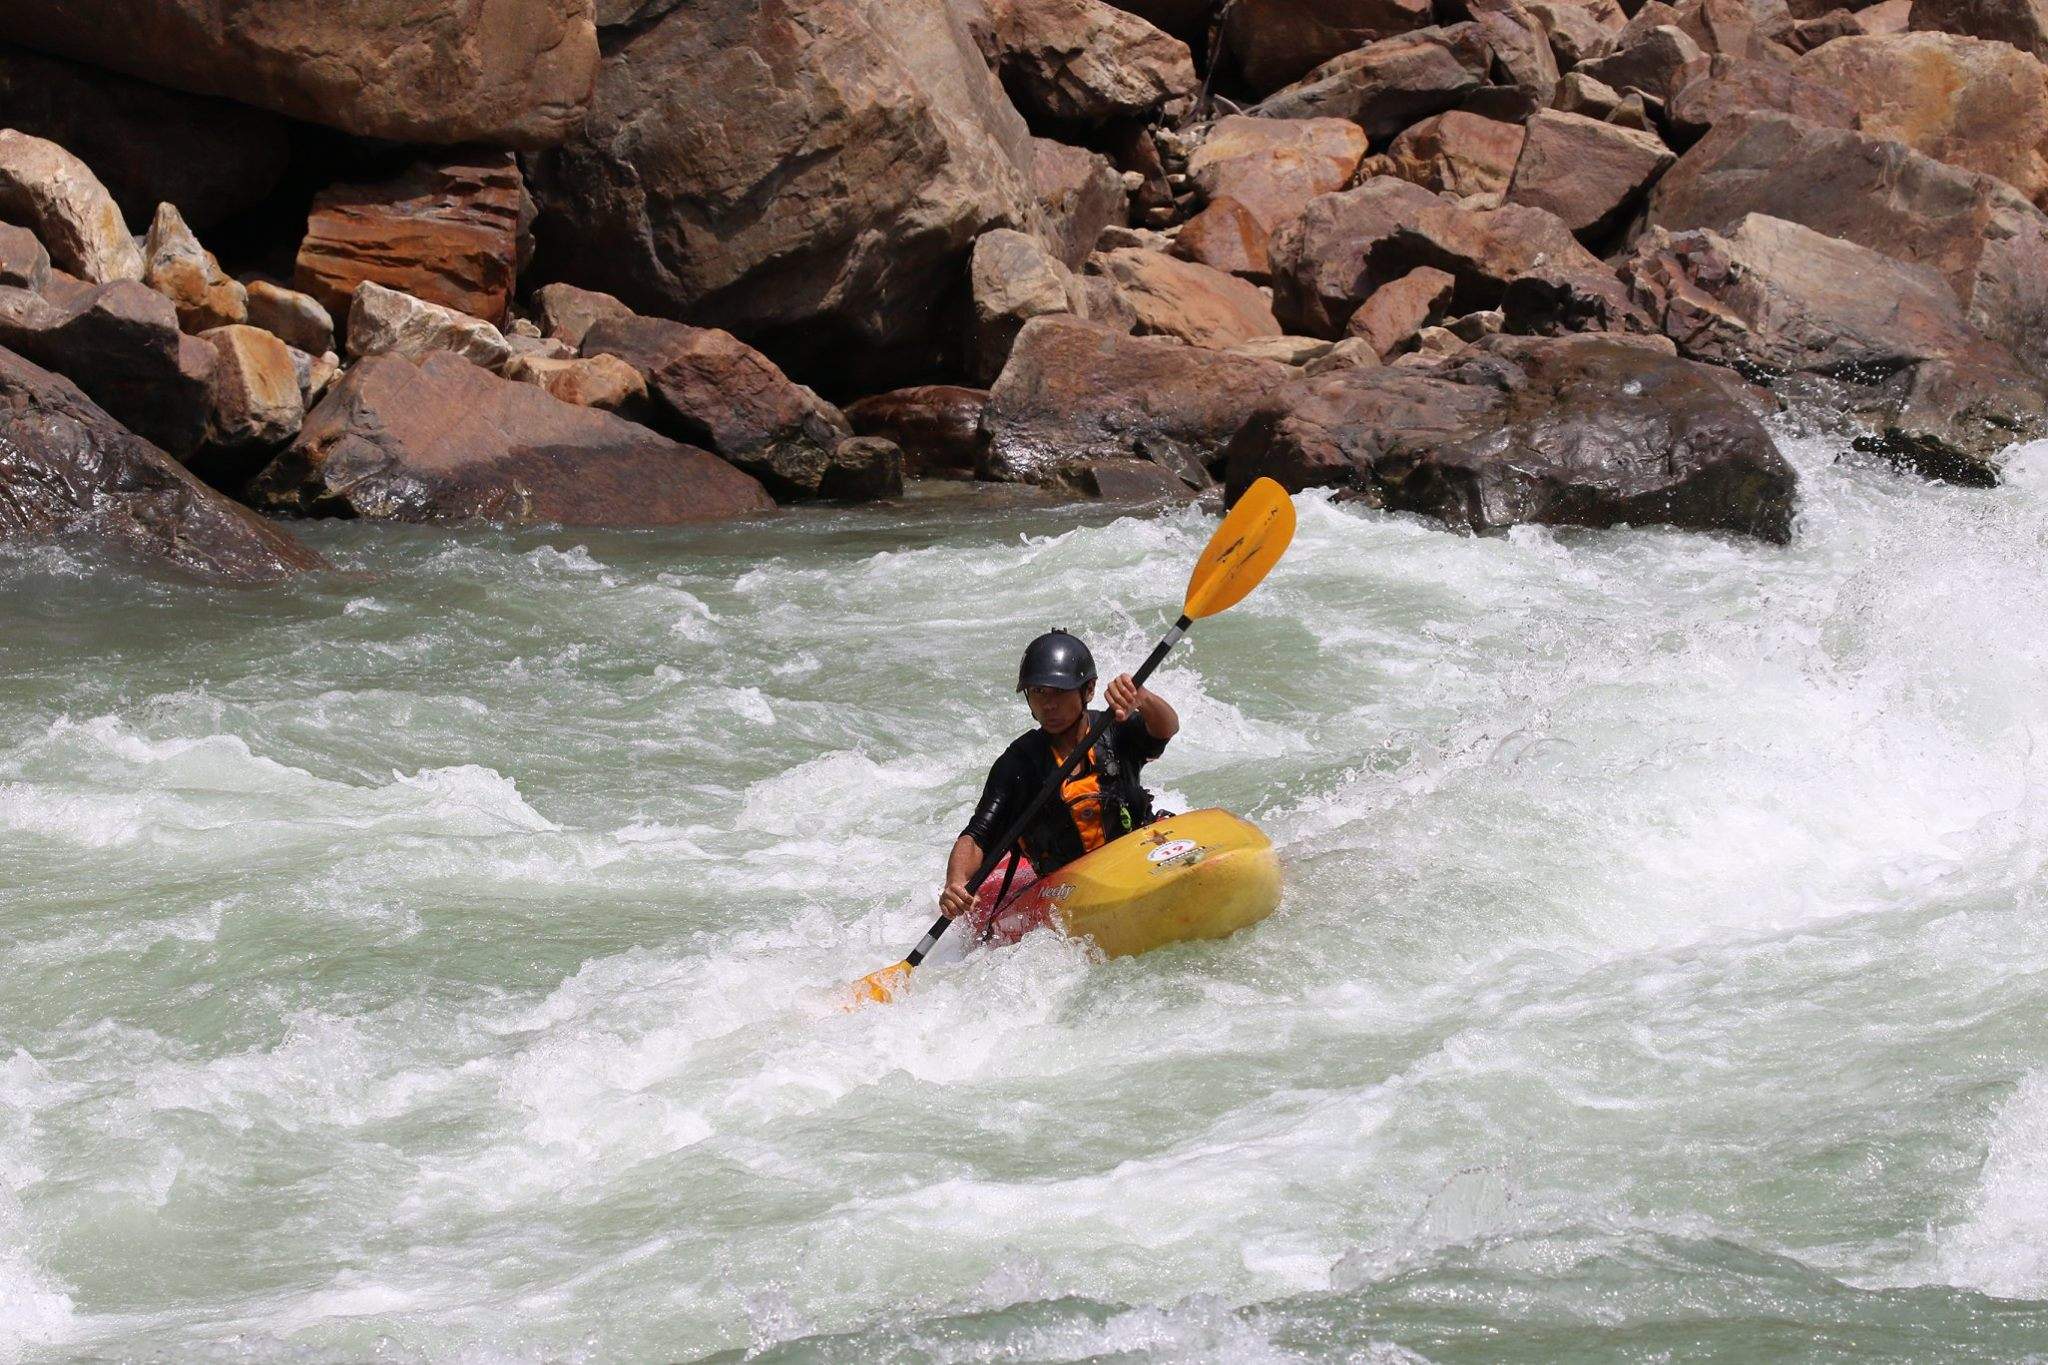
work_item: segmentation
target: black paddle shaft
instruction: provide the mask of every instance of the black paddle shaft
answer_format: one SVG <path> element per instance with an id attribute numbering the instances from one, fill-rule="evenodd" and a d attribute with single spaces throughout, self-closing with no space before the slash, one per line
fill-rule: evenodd
<path id="1" fill-rule="evenodd" d="M 1106 710 L 1092 722 L 1084 741 L 1075 747 L 1066 760 L 985 856 L 977 871 L 968 879 L 967 886 L 970 896 L 976 892 L 1015 845 L 1030 822 L 1078 767 L 1100 737 L 1113 713 Z M 1183 615 L 1157 645 L 1132 678 L 1140 689 L 1193 623 L 1190 617 Z M 952 923 L 951 917 L 942 914 L 904 961 L 909 967 L 916 967 Z"/>

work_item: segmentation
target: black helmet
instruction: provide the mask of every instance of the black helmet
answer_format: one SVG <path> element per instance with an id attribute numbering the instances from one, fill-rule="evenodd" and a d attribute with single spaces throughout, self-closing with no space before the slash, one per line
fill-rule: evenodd
<path id="1" fill-rule="evenodd" d="M 1055 629 L 1032 640 L 1025 651 L 1019 668 L 1017 692 L 1037 685 L 1076 691 L 1097 678 L 1097 672 L 1091 653 L 1080 639 L 1062 629 Z"/>

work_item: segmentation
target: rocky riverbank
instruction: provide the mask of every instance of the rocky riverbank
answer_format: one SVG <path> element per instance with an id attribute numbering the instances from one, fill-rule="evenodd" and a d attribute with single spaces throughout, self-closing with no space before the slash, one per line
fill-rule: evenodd
<path id="1" fill-rule="evenodd" d="M 382 0 L 338 18 L 299 0 L 253 0 L 228 25 L 199 0 L 14 0 L 0 39 L 0 537 L 78 537 L 227 581 L 264 581 L 318 565 L 282 523 L 255 514 L 653 526 L 899 494 L 906 477 L 981 478 L 1117 499 L 1175 498 L 1268 475 L 1481 532 L 1517 524 L 1667 526 L 1788 540 L 1799 493 L 1770 418 L 1825 424 L 1909 475 L 1991 486 L 2012 443 L 2043 433 L 2048 344 L 2048 6 L 1897 0 L 1843 8 L 1818 0 L 956 0 L 514 0 L 492 9 Z"/>

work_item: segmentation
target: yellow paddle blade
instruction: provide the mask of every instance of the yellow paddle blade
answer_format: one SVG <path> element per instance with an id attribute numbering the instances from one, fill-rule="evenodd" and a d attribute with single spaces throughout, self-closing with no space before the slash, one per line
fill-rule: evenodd
<path id="1" fill-rule="evenodd" d="M 1226 515 L 1206 547 L 1191 575 L 1182 614 L 1195 621 L 1218 613 L 1240 602 L 1263 578 L 1288 547 L 1295 529 L 1295 513 L 1287 492 L 1271 478 L 1261 477 L 1250 486 Z"/>
<path id="2" fill-rule="evenodd" d="M 864 977 L 848 988 L 848 1000 L 843 1009 L 849 1012 L 873 1003 L 892 1003 L 897 993 L 907 984 L 912 968 L 908 961 L 902 961 Z"/>

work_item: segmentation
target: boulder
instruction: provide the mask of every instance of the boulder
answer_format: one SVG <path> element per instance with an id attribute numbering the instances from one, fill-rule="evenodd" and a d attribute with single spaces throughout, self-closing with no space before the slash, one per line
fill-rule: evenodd
<path id="1" fill-rule="evenodd" d="M 1719 370 L 1601 337 L 1531 338 L 1495 337 L 1432 369 L 1358 367 L 1310 381 L 1245 425 L 1229 448 L 1226 492 L 1233 497 L 1259 476 L 1272 476 L 1291 489 L 1330 485 L 1387 510 L 1418 513 L 1478 534 L 1521 524 L 1592 527 L 1658 525 L 1744 534 L 1781 545 L 1791 538 L 1796 477 L 1731 376 Z"/>
<path id="2" fill-rule="evenodd" d="M 576 358 L 552 358 L 535 355 L 515 355 L 502 370 L 507 379 L 536 385 L 557 399 L 578 406 L 598 408 L 614 412 L 638 410 L 646 401 L 648 392 L 644 377 L 626 362 L 610 354 Z"/>
<path id="3" fill-rule="evenodd" d="M 1421 267 L 1375 290 L 1353 315 L 1346 329 L 1350 336 L 1364 339 L 1383 362 L 1411 346 L 1418 332 L 1444 319 L 1457 281 L 1449 273 L 1429 267 Z"/>
<path id="4" fill-rule="evenodd" d="M 1546 263 L 1577 270 L 1601 269 L 1564 224 L 1545 211 L 1518 204 L 1483 212 L 1467 212 L 1404 180 L 1380 176 L 1355 189 L 1313 200 L 1301 218 L 1275 235 L 1271 254 L 1275 314 L 1288 332 L 1329 337 L 1339 336 L 1356 306 L 1377 289 L 1422 265 L 1451 273 L 1459 281 L 1453 307 L 1459 313 L 1497 306 L 1506 282 Z"/>
<path id="5" fill-rule="evenodd" d="M 271 333 L 249 325 L 228 325 L 203 333 L 198 339 L 212 346 L 218 359 L 213 372 L 211 409 L 205 439 L 206 451 L 193 462 L 196 470 L 215 483 L 239 482 L 260 467 L 262 460 L 296 435 L 305 416 L 299 376 L 288 347 Z M 262 457 L 253 463 L 247 459 L 251 454 Z"/>
<path id="6" fill-rule="evenodd" d="M 1513 120 L 1518 122 L 1528 114 L 1552 104 L 1560 75 L 1545 27 L 1516 0 L 1463 0 L 1473 22 L 1478 23 L 1493 54 L 1493 78 L 1497 86 L 1520 93 L 1526 102 Z"/>
<path id="7" fill-rule="evenodd" d="M 1433 10 L 1428 0 L 1237 0 L 1225 10 L 1224 45 L 1240 76 L 1257 93 L 1269 92 L 1295 81 L 1323 63 L 1379 39 L 1430 25 Z"/>
<path id="8" fill-rule="evenodd" d="M 1676 147 L 1688 148 L 1722 119 L 1741 112 L 1779 112 L 1822 126 L 1852 129 L 1857 125 L 1857 112 L 1841 92 L 1808 76 L 1797 63 L 1716 56 L 1704 67 L 1697 67 L 1667 106 L 1666 123 Z"/>
<path id="9" fill-rule="evenodd" d="M 1506 195 L 1510 202 L 1529 205 L 1553 213 L 1584 241 L 1600 240 L 1618 228 L 1654 182 L 1677 158 L 1654 134 L 1618 127 L 1574 114 L 1543 110 L 1528 122 L 1526 139 Z"/>
<path id="10" fill-rule="evenodd" d="M 1563 267 L 1545 264 L 1510 279 L 1500 299 L 1504 331 L 1517 335 L 1556 336 L 1581 333 L 1656 334 L 1656 323 L 1637 305 L 1616 275 L 1605 267 Z"/>
<path id="11" fill-rule="evenodd" d="M 367 281 L 357 287 L 348 311 L 347 344 L 350 360 L 390 353 L 417 360 L 434 351 L 450 352 L 494 371 L 510 360 L 511 351 L 503 335 L 490 323 Z"/>
<path id="12" fill-rule="evenodd" d="M 1336 117 L 1351 120 L 1374 138 L 1390 138 L 1421 118 L 1456 107 L 1464 98 L 1487 83 L 1492 61 L 1492 52 L 1480 27 L 1472 22 L 1424 29 L 1378 41 L 1326 62 L 1295 83 L 1266 98 L 1256 109 L 1261 116 L 1272 118 Z"/>
<path id="13" fill-rule="evenodd" d="M 249 323 L 270 332 L 291 346 L 315 355 L 331 350 L 334 344 L 334 329 L 331 313 L 312 296 L 258 279 L 245 286 L 245 305 Z"/>
<path id="14" fill-rule="evenodd" d="M 1895 140 L 1951 165 L 2001 178 L 2039 206 L 2048 200 L 2048 70 L 2040 61 L 2003 43 L 1939 33 L 1919 33 L 1843 38 L 1811 52 L 1798 63 L 1801 74 L 1840 94 L 1857 113 L 1859 129 L 1866 135 Z"/>
<path id="15" fill-rule="evenodd" d="M 1113 120 L 1146 118 L 1167 101 L 1193 94 L 1197 82 L 1189 47 L 1136 15 L 1097 0 L 1000 0 L 993 10 L 991 58 L 1019 109 L 1028 117 L 1058 126 L 1093 126 Z"/>
<path id="16" fill-rule="evenodd" d="M 1317 338 L 1281 335 L 1253 339 L 1227 348 L 1231 354 L 1274 361 L 1291 366 L 1304 366 L 1329 354 L 1337 343 Z"/>
<path id="17" fill-rule="evenodd" d="M 115 202 L 85 164 L 57 144 L 7 128 L 0 128 L 0 219 L 31 229 L 43 244 L 55 265 L 91 283 L 142 279 L 143 261 Z"/>
<path id="18" fill-rule="evenodd" d="M 631 308 L 612 295 L 563 283 L 551 283 L 535 291 L 531 300 L 534 313 L 544 334 L 562 341 L 572 348 L 579 348 L 590 327 L 601 321 L 636 317 Z"/>
<path id="19" fill-rule="evenodd" d="M 1623 93 L 1635 90 L 1667 104 L 1690 78 L 1695 65 L 1705 61 L 1707 56 L 1692 38 L 1675 26 L 1660 24 L 1631 46 L 1621 47 L 1609 55 L 1582 63 L 1576 70 Z"/>
<path id="20" fill-rule="evenodd" d="M 1087 303 L 1078 280 L 1036 237 L 1015 230 L 994 229 L 976 240 L 970 264 L 970 286 L 973 306 L 975 370 L 989 380 L 1000 372 L 1018 333 L 1031 318 L 1058 313 L 1087 314 Z"/>
<path id="21" fill-rule="evenodd" d="M 113 418 L 177 458 L 187 456 L 197 447 L 206 429 L 215 357 L 210 345 L 182 334 L 171 302 L 138 282 L 121 281 L 63 292 L 61 301 L 14 289 L 0 289 L 0 344 L 35 364 L 66 376 Z"/>
<path id="22" fill-rule="evenodd" d="M 1043 237 L 1055 256 L 1070 269 L 1078 269 L 1094 248 L 1105 227 L 1126 222 L 1129 196 L 1117 167 L 1106 156 L 1049 139 L 1032 138 L 1032 186 L 1044 218 Z"/>
<path id="23" fill-rule="evenodd" d="M 1225 196 L 1211 201 L 1207 207 L 1183 224 L 1170 249 L 1176 257 L 1263 284 L 1269 277 L 1269 233 L 1254 213 L 1237 199 Z"/>
<path id="24" fill-rule="evenodd" d="M 309 411 L 319 400 L 341 372 L 340 357 L 331 350 L 317 356 L 287 345 L 300 393 L 302 411 Z"/>
<path id="25" fill-rule="evenodd" d="M 358 285 L 367 281 L 497 324 L 504 320 L 517 272 L 524 190 L 518 166 L 510 153 L 472 151 L 419 162 L 391 181 L 368 185 L 334 185 L 316 195 L 297 257 L 295 285 L 333 312 L 346 311 Z"/>
<path id="26" fill-rule="evenodd" d="M 558 143 L 577 124 L 587 101 L 599 55 L 589 0 L 499 0 L 493 4 L 449 5 L 443 0 L 369 0 L 336 7 L 309 5 L 300 0 L 238 0 L 230 9 L 213 0 L 9 0 L 8 37 L 24 45 L 172 88 L 215 96 L 370 137 L 441 144 L 473 142 L 528 148 Z"/>
<path id="27" fill-rule="evenodd" d="M 2037 382 L 2000 364 L 1977 364 L 1967 360 L 1938 359 L 1920 362 L 1883 383 L 1858 414 L 1872 430 L 1854 439 L 1854 446 L 1930 479 L 1987 488 L 1999 482 L 2011 447 L 2048 436 L 2048 405 Z"/>
<path id="28" fill-rule="evenodd" d="M 1278 363 L 1192 347 L 1167 338 L 1128 337 L 1079 319 L 1051 315 L 1028 322 L 990 395 L 982 423 L 989 437 L 983 474 L 999 480 L 1061 486 L 1087 492 L 1094 486 L 1096 462 L 1150 462 L 1195 488 L 1206 483 L 1235 431 L 1255 411 L 1274 400 L 1293 382 L 1294 370 Z"/>
<path id="29" fill-rule="evenodd" d="M 906 474 L 918 477 L 971 478 L 977 471 L 984 447 L 980 421 L 988 399 L 987 390 L 945 385 L 918 386 L 862 398 L 846 407 L 845 414 L 857 435 L 888 439 L 901 449 Z"/>
<path id="30" fill-rule="evenodd" d="M 0 285 L 40 292 L 49 283 L 51 266 L 47 252 L 34 234 L 29 230 L 0 222 Z"/>
<path id="31" fill-rule="evenodd" d="M 1761 59 L 1788 59 L 1794 55 L 1787 42 L 1793 35 L 1796 20 L 1784 0 L 1681 0 L 1675 11 L 1675 26 L 1696 42 L 1704 54 Z M 1617 46 L 1626 46 L 1635 36 L 1625 31 Z"/>
<path id="32" fill-rule="evenodd" d="M 1562 78 L 1555 107 L 1562 112 L 1581 114 L 1592 118 L 1606 120 L 1622 104 L 1622 97 L 1613 88 L 1573 70 Z"/>
<path id="33" fill-rule="evenodd" d="M 772 503 L 756 481 L 715 457 L 608 413 L 560 402 L 534 386 L 501 379 L 452 354 L 434 352 L 417 362 L 395 354 L 377 355 L 354 366 L 307 417 L 298 439 L 255 478 L 248 492 L 256 505 L 280 512 L 422 522 L 486 520 L 514 523 L 551 522 L 571 525 L 656 526 L 724 518 L 767 509 Z"/>
<path id="34" fill-rule="evenodd" d="M 1394 175 L 1428 189 L 1457 195 L 1498 194 L 1506 192 L 1522 150 L 1524 127 L 1459 111 L 1452 111 L 1426 119 L 1403 132 L 1388 149 Z"/>
<path id="35" fill-rule="evenodd" d="M 1311 199 L 1346 187 L 1370 146 L 1364 130 L 1348 119 L 1324 118 L 1280 119 L 1231 116 L 1218 120 L 1187 160 L 1187 176 L 1205 202 L 1236 199 L 1268 233 L 1300 214 Z"/>
<path id="36" fill-rule="evenodd" d="M 276 115 L 224 101 L 187 93 L 0 43 L 0 124 L 60 145 L 91 167 L 131 225 L 145 225 L 159 203 L 174 203 L 189 222 L 202 230 L 258 205 L 279 182 L 289 161 L 288 124 Z"/>
<path id="37" fill-rule="evenodd" d="M 1090 266 L 1114 282 L 1137 316 L 1137 330 L 1142 334 L 1171 336 L 1199 347 L 1224 348 L 1258 337 L 1280 335 L 1281 329 L 1264 294 L 1250 283 L 1207 266 L 1148 251 L 1121 249 L 1097 254 Z"/>
<path id="38" fill-rule="evenodd" d="M 898 497 L 903 493 L 905 465 L 903 451 L 892 441 L 882 437 L 854 436 L 841 440 L 833 449 L 829 459 L 818 478 L 815 497 L 824 501 L 855 503 Z"/>
<path id="39" fill-rule="evenodd" d="M 182 328 L 192 334 L 240 323 L 247 319 L 246 291 L 242 285 L 222 272 L 214 255 L 203 248 L 172 204 L 159 204 L 144 245 L 144 282 L 172 301 Z"/>
<path id="40" fill-rule="evenodd" d="M 0 348 L 0 538 L 17 542 L 59 539 L 111 547 L 121 554 L 223 585 L 272 582 L 325 565 L 289 534 L 209 489 L 167 455 L 109 416 L 70 381 Z"/>
<path id="41" fill-rule="evenodd" d="M 1913 0 L 1909 23 L 1912 30 L 1939 31 L 2006 43 L 2048 62 L 2048 0 Z"/>
<path id="42" fill-rule="evenodd" d="M 1667 172 L 1649 198 L 1648 223 L 1672 229 L 1709 228 L 1726 233 L 1750 213 L 1785 219 L 1939 272 L 1954 290 L 1972 326 L 2014 354 L 2033 373 L 2048 371 L 2048 217 L 2001 180 L 1941 164 L 1898 143 L 1772 114 L 1737 114 L 1721 122 Z"/>
<path id="43" fill-rule="evenodd" d="M 1561 72 L 1567 72 L 1584 62 L 1608 55 L 1624 22 L 1619 10 L 1603 11 L 1574 0 L 1532 0 L 1525 8 L 1543 27 L 1555 62 Z"/>
<path id="44" fill-rule="evenodd" d="M 972 243 L 986 228 L 1026 225 L 1035 211 L 1029 134 L 945 0 L 792 0 L 771 6 L 732 0 L 677 6 L 620 33 L 607 53 L 589 119 L 568 145 L 532 160 L 529 173 L 553 276 L 614 293 L 634 308 L 727 328 L 792 366 L 854 388 L 934 368 L 947 359 L 959 329 L 960 283 Z"/>
<path id="45" fill-rule="evenodd" d="M 791 381 L 771 360 L 725 331 L 648 318 L 600 320 L 584 335 L 584 356 L 614 355 L 633 367 L 646 381 L 658 428 L 678 438 L 708 449 L 760 480 L 778 502 L 843 497 L 833 490 L 836 447 L 854 432 L 840 411 L 806 387 Z"/>

